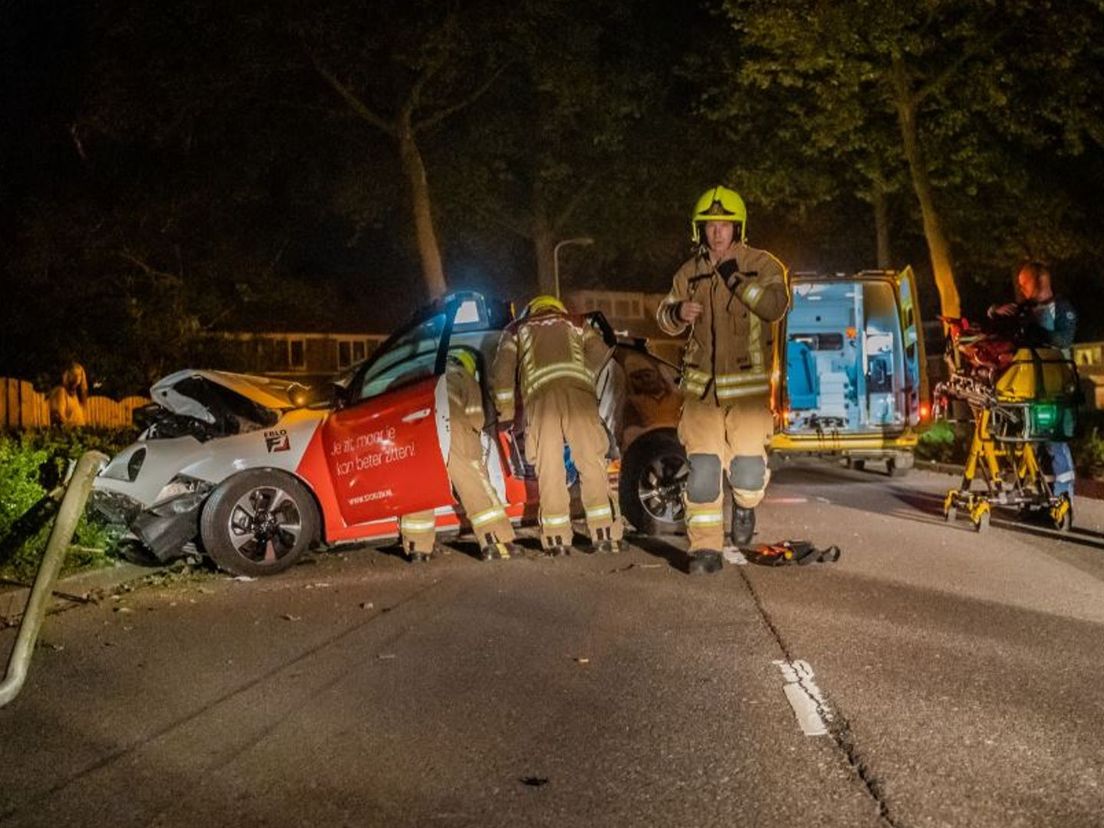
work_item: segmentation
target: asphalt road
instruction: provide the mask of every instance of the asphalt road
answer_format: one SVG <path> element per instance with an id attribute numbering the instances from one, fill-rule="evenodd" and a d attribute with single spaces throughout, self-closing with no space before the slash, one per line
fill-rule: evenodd
<path id="1" fill-rule="evenodd" d="M 903 479 L 806 462 L 779 470 L 760 515 L 758 541 L 803 537 L 844 549 L 839 563 L 779 569 L 732 565 L 713 577 L 686 577 L 683 538 L 639 539 L 622 555 L 480 563 L 463 541 L 446 557 L 418 567 L 371 548 L 322 554 L 282 576 L 248 583 L 210 574 L 167 581 L 48 618 L 24 693 L 0 713 L 0 825 L 754 825 L 927 826 L 1104 825 L 1104 502 L 1079 502 L 1072 536 L 995 517 L 987 533 L 944 523 L 938 512 L 949 477 L 919 472 Z M 789 696 L 813 731 L 823 722 L 824 735 L 804 735 Z M 0 632 L 0 653 L 6 653 L 15 632 Z"/>

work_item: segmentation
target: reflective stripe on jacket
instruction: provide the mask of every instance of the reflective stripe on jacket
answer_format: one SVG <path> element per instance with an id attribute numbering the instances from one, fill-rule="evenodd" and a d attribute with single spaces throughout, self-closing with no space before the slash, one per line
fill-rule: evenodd
<path id="1" fill-rule="evenodd" d="M 740 272 L 754 275 L 732 279 L 727 285 L 707 254 L 696 256 L 684 263 L 675 274 L 671 290 L 657 309 L 657 322 L 664 332 L 673 336 L 681 334 L 688 326 L 678 316 L 681 303 L 694 300 L 704 307 L 691 329 L 683 356 L 681 387 L 685 395 L 722 404 L 729 399 L 769 395 L 772 351 L 776 322 L 782 318 L 791 302 L 785 266 L 770 253 L 735 242 L 717 264 L 734 259 Z"/>
<path id="2" fill-rule="evenodd" d="M 496 405 L 505 420 L 513 419 L 515 406 L 515 386 L 520 388 L 523 403 L 539 391 L 554 385 L 570 385 L 595 393 L 596 378 L 611 350 L 595 330 L 583 320 L 559 312 L 546 312 L 514 322 L 503 331 L 492 369 L 492 379 Z"/>

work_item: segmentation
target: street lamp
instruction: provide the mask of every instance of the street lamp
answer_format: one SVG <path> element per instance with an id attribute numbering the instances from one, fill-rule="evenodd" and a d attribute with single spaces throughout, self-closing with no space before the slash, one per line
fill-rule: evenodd
<path id="1" fill-rule="evenodd" d="M 559 271 L 559 252 L 562 247 L 570 245 L 588 246 L 594 243 L 593 239 L 589 237 L 578 237 L 560 241 L 554 247 L 554 285 L 555 295 L 557 299 L 561 298 Z"/>

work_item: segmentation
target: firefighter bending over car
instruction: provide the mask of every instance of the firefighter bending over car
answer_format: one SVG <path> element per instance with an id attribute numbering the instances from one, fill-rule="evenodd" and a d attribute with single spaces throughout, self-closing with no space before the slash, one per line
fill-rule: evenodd
<path id="1" fill-rule="evenodd" d="M 504 508 L 488 478 L 481 441 L 485 419 L 479 382 L 476 378 L 477 364 L 474 355 L 466 348 L 454 348 L 449 351 L 445 376 L 449 403 L 450 445 L 446 471 L 481 548 L 481 556 L 485 561 L 494 558 L 507 559 L 518 550 L 514 544 L 515 534 Z M 430 510 L 404 516 L 399 520 L 403 548 L 411 562 L 428 560 L 433 553 L 436 528 L 434 512 Z"/>
<path id="2" fill-rule="evenodd" d="M 527 460 L 535 465 L 538 478 L 542 548 L 551 556 L 568 554 L 573 538 L 563 447 L 566 440 L 578 472 L 583 506 L 594 551 L 620 552 L 622 528 L 608 481 L 607 459 L 611 441 L 600 419 L 596 394 L 596 378 L 611 350 L 598 334 L 583 321 L 569 316 L 563 304 L 552 296 L 540 296 L 529 302 L 522 316 L 503 331 L 492 370 L 496 404 L 503 422 L 511 422 L 515 415 L 515 386 L 520 387 L 525 417 L 525 447 Z"/>
<path id="3" fill-rule="evenodd" d="M 789 307 L 790 297 L 785 266 L 770 253 L 746 245 L 746 208 L 739 194 L 719 185 L 702 194 L 693 210 L 691 238 L 697 248 L 693 257 L 683 264 L 674 275 L 672 288 L 657 310 L 658 327 L 673 337 L 690 328 L 683 358 L 681 388 L 684 399 L 677 432 L 688 456 L 690 471 L 684 496 L 691 574 L 713 573 L 723 566 L 724 519 L 722 474 L 727 476 L 734 494 L 733 541 L 739 547 L 750 542 L 754 529 L 754 510 L 763 498 L 769 477 L 765 447 L 774 427 L 770 403 L 773 341 L 777 323 Z"/>

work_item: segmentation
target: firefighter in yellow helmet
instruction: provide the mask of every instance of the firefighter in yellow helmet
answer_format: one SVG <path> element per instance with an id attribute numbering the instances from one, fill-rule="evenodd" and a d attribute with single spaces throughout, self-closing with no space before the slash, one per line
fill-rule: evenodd
<path id="1" fill-rule="evenodd" d="M 484 427 L 485 418 L 475 356 L 469 349 L 458 347 L 449 350 L 445 376 L 449 403 L 450 442 L 447 469 L 453 487 L 481 548 L 481 556 L 485 561 L 494 558 L 507 559 L 519 550 L 514 544 L 515 534 L 504 508 L 488 478 L 480 436 Z M 400 520 L 403 548 L 411 562 L 427 560 L 433 552 L 436 526 L 433 511 L 404 515 Z"/>
<path id="2" fill-rule="evenodd" d="M 573 540 L 563 447 L 567 442 L 579 475 L 581 494 L 593 551 L 619 552 L 623 529 L 610 490 L 607 472 L 608 435 L 600 419 L 596 394 L 596 378 L 611 351 L 598 334 L 583 321 L 569 315 L 559 299 L 541 295 L 530 302 L 521 316 L 503 331 L 491 373 L 499 415 L 508 423 L 515 417 L 515 386 L 520 388 L 525 418 L 525 446 L 527 460 L 535 465 L 538 477 L 542 545 L 548 555 L 566 555 Z"/>
<path id="3" fill-rule="evenodd" d="M 658 326 L 669 335 L 679 335 L 689 327 L 680 382 L 684 400 L 677 433 L 688 455 L 690 471 L 684 496 L 691 574 L 709 573 L 721 569 L 724 532 L 722 475 L 727 475 L 734 494 L 733 540 L 738 546 L 750 542 L 754 529 L 754 508 L 762 501 L 769 477 L 765 448 L 773 427 L 770 399 L 772 345 L 777 325 L 791 302 L 785 265 L 769 253 L 746 245 L 746 208 L 739 194 L 719 185 L 703 193 L 695 206 L 691 224 L 695 253 L 674 275 L 672 288 L 657 310 Z"/>

